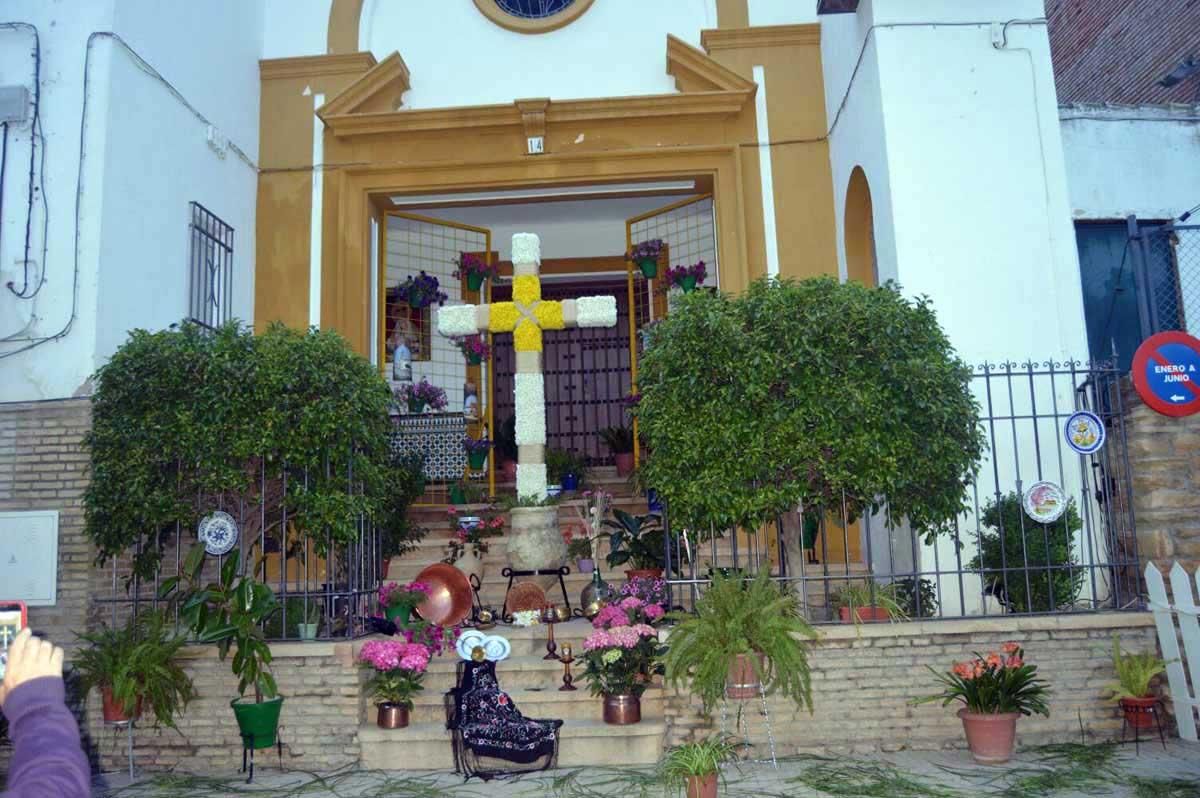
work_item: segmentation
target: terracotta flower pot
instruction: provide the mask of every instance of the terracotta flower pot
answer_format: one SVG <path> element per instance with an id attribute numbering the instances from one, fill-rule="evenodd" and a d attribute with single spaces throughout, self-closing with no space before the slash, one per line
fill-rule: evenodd
<path id="1" fill-rule="evenodd" d="M 123 723 L 140 718 L 142 711 L 142 698 L 137 698 L 132 717 L 126 715 L 121 705 L 114 699 L 111 687 L 106 686 L 101 688 L 103 719 L 105 723 Z"/>
<path id="2" fill-rule="evenodd" d="M 856 614 L 859 622 L 885 622 L 889 621 L 891 617 L 889 611 L 885 608 L 874 606 L 867 607 L 856 607 Z M 852 623 L 850 608 L 842 606 L 839 610 L 839 615 L 841 623 Z"/>
<path id="3" fill-rule="evenodd" d="M 603 695 L 603 719 L 605 723 L 613 725 L 632 725 L 640 722 L 641 716 L 640 698 L 630 694 L 622 695 Z"/>
<path id="4" fill-rule="evenodd" d="M 1014 748 L 1016 724 L 1021 713 L 1003 713 L 991 714 L 973 713 L 964 708 L 957 711 L 957 716 L 962 720 L 969 748 L 975 761 L 981 764 L 1002 764 L 1010 759 Z"/>
<path id="5" fill-rule="evenodd" d="M 738 654 L 730 665 L 727 673 L 726 688 L 726 696 L 731 699 L 746 699 L 759 697 L 761 688 L 760 680 L 756 674 L 753 665 L 753 660 L 757 657 L 760 672 L 765 670 L 765 656 L 761 654 L 754 655 L 746 654 Z"/>
<path id="6" fill-rule="evenodd" d="M 1153 710 L 1159 701 L 1155 696 L 1147 696 L 1138 698 L 1120 698 L 1119 704 L 1124 714 L 1125 721 L 1134 729 L 1150 729 L 1155 728 L 1155 718 Z"/>
<path id="7" fill-rule="evenodd" d="M 615 453 L 613 455 L 616 468 L 617 477 L 627 477 L 633 472 L 634 463 L 633 452 L 626 452 L 624 453 Z"/>
<path id="8" fill-rule="evenodd" d="M 718 794 L 718 773 L 714 772 L 703 776 L 688 776 L 686 781 L 687 785 L 686 794 L 687 798 L 715 798 Z"/>
<path id="9" fill-rule="evenodd" d="M 631 581 L 635 579 L 660 579 L 663 575 L 663 568 L 649 568 L 647 569 L 628 569 L 625 571 L 627 580 Z"/>
<path id="10" fill-rule="evenodd" d="M 377 724 L 379 728 L 389 729 L 406 728 L 409 724 L 409 708 L 398 704 L 386 703 L 377 704 Z"/>

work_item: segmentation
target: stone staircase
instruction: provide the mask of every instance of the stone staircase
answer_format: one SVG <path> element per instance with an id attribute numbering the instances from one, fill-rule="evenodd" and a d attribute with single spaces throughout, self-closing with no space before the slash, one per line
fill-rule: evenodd
<path id="1" fill-rule="evenodd" d="M 559 766 L 566 767 L 589 765 L 652 764 L 661 756 L 665 731 L 663 690 L 660 684 L 653 684 L 642 697 L 642 721 L 630 726 L 609 726 L 602 721 L 601 699 L 590 696 L 586 684 L 579 680 L 576 691 L 561 693 L 563 664 L 545 660 L 547 629 L 543 625 L 525 628 L 500 625 L 488 632 L 505 636 L 512 645 L 512 656 L 496 665 L 500 684 L 526 717 L 564 720 L 560 735 Z M 358 735 L 362 766 L 370 769 L 445 770 L 454 768 L 450 734 L 445 727 L 444 695 L 455 684 L 457 658 L 450 653 L 432 661 L 421 693 L 415 698 L 408 728 L 384 730 L 375 725 L 375 712 L 367 697 L 363 698 L 363 718 Z M 555 638 L 560 643 L 569 642 L 577 653 L 591 628 L 587 621 L 580 619 L 555 626 Z M 581 669 L 577 661 L 574 670 L 577 677 Z"/>
<path id="2" fill-rule="evenodd" d="M 487 632 L 505 636 L 512 645 L 512 655 L 496 666 L 500 683 L 526 717 L 564 720 L 560 735 L 559 765 L 563 767 L 612 764 L 652 764 L 661 757 L 665 732 L 663 687 L 653 684 L 642 698 L 642 722 L 625 727 L 604 724 L 600 698 L 590 696 L 578 660 L 573 667 L 578 690 L 561 693 L 563 666 L 559 661 L 545 660 L 547 629 L 544 625 L 525 628 L 500 624 Z M 363 722 L 358 732 L 362 766 L 369 768 L 415 770 L 446 770 L 454 767 L 450 733 L 446 730 L 445 693 L 455 684 L 458 659 L 451 653 L 431 661 L 422 692 L 415 698 L 408 728 L 391 730 L 377 728 L 374 709 L 368 697 L 362 697 Z M 413 550 L 390 561 L 387 580 L 401 582 L 412 581 L 424 567 L 442 560 L 452 528 L 444 504 L 427 503 L 410 508 L 409 518 L 429 531 Z M 504 537 L 490 539 L 480 597 L 485 606 L 501 609 L 508 580 L 500 574 L 507 563 L 507 549 Z M 624 478 L 618 478 L 612 468 L 592 469 L 591 486 L 614 494 L 613 505 L 636 515 L 648 512 L 644 498 L 633 496 Z M 578 619 L 555 626 L 555 640 L 561 645 L 568 642 L 578 654 L 592 625 L 584 619 Z M 557 507 L 561 526 L 580 523 L 574 508 L 584 506 L 583 498 L 566 496 Z M 578 573 L 571 562 L 572 572 L 564 579 L 572 607 L 577 607 L 580 592 L 592 576 Z M 562 604 L 557 584 L 546 591 L 550 602 Z M 458 510 L 483 511 L 488 505 L 458 506 Z M 604 569 L 604 575 L 615 584 L 623 578 Z M 512 487 L 497 485 L 502 494 Z"/>

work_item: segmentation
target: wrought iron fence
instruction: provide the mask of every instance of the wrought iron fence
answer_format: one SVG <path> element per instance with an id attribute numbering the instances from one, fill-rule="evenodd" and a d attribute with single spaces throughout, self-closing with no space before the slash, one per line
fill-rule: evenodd
<path id="1" fill-rule="evenodd" d="M 1138 314 L 1143 339 L 1157 332 L 1176 330 L 1199 334 L 1200 328 L 1200 226 L 1169 223 L 1156 227 L 1138 229 L 1135 219 L 1130 221 L 1130 244 L 1133 255 L 1135 285 L 1138 298 Z"/>
<path id="2" fill-rule="evenodd" d="M 674 604 L 690 610 L 717 569 L 750 575 L 768 568 L 773 579 L 793 589 L 809 621 L 816 623 L 891 618 L 934 619 L 984 615 L 1043 614 L 1143 608 L 1120 373 L 1114 365 L 1048 362 L 984 364 L 973 373 L 972 388 L 981 409 L 980 423 L 989 445 L 978 475 L 964 495 L 965 506 L 951 533 L 932 538 L 889 514 L 886 504 L 857 518 L 846 504 L 821 511 L 800 507 L 755 530 L 681 529 L 665 535 L 668 578 Z M 1066 424 L 1079 409 L 1093 412 L 1102 422 L 1106 442 L 1092 454 L 1079 454 L 1068 444 Z M 1054 483 L 1066 498 L 1066 507 L 1056 521 L 1037 523 L 1022 506 L 1026 492 L 1041 481 Z"/>
<path id="3" fill-rule="evenodd" d="M 290 505 L 289 485 L 306 485 L 317 476 L 311 469 L 290 467 L 268 468 L 267 458 L 258 458 L 254 468 L 254 489 L 244 494 L 198 495 L 193 504 L 196 524 L 176 524 L 160 533 L 161 559 L 152 580 L 140 578 L 132 567 L 134 555 L 141 555 L 141 547 L 111 562 L 92 592 L 102 620 L 115 627 L 147 608 L 170 612 L 178 625 L 179 609 L 159 596 L 159 587 L 168 578 L 181 575 L 188 552 L 197 542 L 199 520 L 215 512 L 229 513 L 240 532 L 234 549 L 239 555 L 239 575 L 249 574 L 273 589 L 280 608 L 261 625 L 269 640 L 354 638 L 369 632 L 367 619 L 375 610 L 383 557 L 381 536 L 372 522 L 362 514 L 355 517 L 356 539 L 338 542 L 328 530 L 308 528 L 308 521 Z M 216 581 L 228 555 L 206 557 L 201 575 L 202 584 Z M 348 494 L 359 494 L 361 487 L 349 472 L 345 476 Z M 324 477 L 332 477 L 327 465 Z"/>

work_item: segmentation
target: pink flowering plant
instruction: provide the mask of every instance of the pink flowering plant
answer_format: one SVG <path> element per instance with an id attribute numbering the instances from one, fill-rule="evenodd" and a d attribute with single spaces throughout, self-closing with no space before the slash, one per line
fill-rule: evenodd
<path id="1" fill-rule="evenodd" d="M 447 405 L 447 399 L 445 391 L 423 379 L 418 383 L 408 383 L 403 385 L 396 391 L 397 400 L 408 403 L 423 402 L 434 410 L 444 410 Z"/>
<path id="2" fill-rule="evenodd" d="M 446 548 L 446 556 L 443 562 L 453 564 L 462 557 L 468 546 L 477 557 L 485 556 L 491 547 L 488 540 L 503 535 L 504 519 L 500 514 L 485 512 L 475 520 L 467 521 L 465 516 L 455 507 L 448 507 L 447 513 L 455 528 L 451 535 Z"/>
<path id="3" fill-rule="evenodd" d="M 373 670 L 374 674 L 367 682 L 366 686 L 378 703 L 395 705 L 411 709 L 413 696 L 422 689 L 422 682 L 431 657 L 430 649 L 423 644 L 394 640 L 371 640 L 364 644 L 358 659 L 362 665 Z"/>
<path id="4" fill-rule="evenodd" d="M 627 596 L 603 608 L 593 621 L 594 630 L 584 641 L 585 676 L 593 695 L 630 695 L 641 697 L 653 675 L 662 671 L 658 659 L 665 650 L 659 643 L 657 631 L 649 623 L 665 615 L 663 607 L 657 604 L 648 604 L 635 596 Z"/>
<path id="5" fill-rule="evenodd" d="M 487 359 L 491 350 L 484 336 L 480 334 L 452 338 L 455 345 L 464 356 L 477 362 Z"/>
<path id="6" fill-rule="evenodd" d="M 379 603 L 383 607 L 410 606 L 414 607 L 422 603 L 428 595 L 429 587 L 424 583 L 415 581 L 404 585 L 394 582 L 386 582 L 381 585 L 378 592 Z"/>
<path id="7" fill-rule="evenodd" d="M 664 608 L 669 605 L 669 594 L 666 581 L 660 578 L 646 578 L 639 577 L 628 580 L 619 590 L 621 598 L 634 597 L 643 602 L 643 613 L 649 617 L 651 612 L 656 613 L 650 622 L 661 619 L 665 612 Z"/>
<path id="8" fill-rule="evenodd" d="M 456 626 L 448 628 L 422 621 L 417 621 L 401 631 L 400 634 L 407 643 L 422 645 L 429 651 L 431 657 L 453 651 L 462 631 L 461 627 Z"/>
<path id="9" fill-rule="evenodd" d="M 675 285 L 682 286 L 684 279 L 690 277 L 695 279 L 696 284 L 702 284 L 707 275 L 706 265 L 703 260 L 696 263 L 686 266 L 681 265 L 669 268 L 665 273 L 666 286 Z"/>
<path id="10" fill-rule="evenodd" d="M 941 692 L 913 700 L 914 705 L 941 700 L 943 706 L 959 700 L 970 713 L 983 714 L 1019 713 L 1026 716 L 1035 713 L 1050 716 L 1046 698 L 1049 692 L 1048 684 L 1037 676 L 1037 666 L 1025 662 L 1024 651 L 1018 642 L 1006 642 L 1000 649 L 984 656 L 976 652 L 974 658 L 955 663 L 948 672 L 940 673 L 930 668 L 943 687 Z"/>

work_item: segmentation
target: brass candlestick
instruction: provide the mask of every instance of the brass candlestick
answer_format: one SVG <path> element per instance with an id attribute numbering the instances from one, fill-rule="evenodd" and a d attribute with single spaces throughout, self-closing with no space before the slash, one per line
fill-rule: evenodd
<path id="1" fill-rule="evenodd" d="M 574 661 L 572 654 L 572 649 L 571 644 L 567 643 L 562 646 L 562 655 L 558 658 L 564 664 L 563 684 L 558 691 L 574 691 L 578 689 L 572 684 L 574 678 L 571 672 L 571 665 Z"/>
<path id="2" fill-rule="evenodd" d="M 554 629 L 555 625 L 558 621 L 558 615 L 555 607 L 552 605 L 543 610 L 541 618 L 542 622 L 547 626 L 548 632 L 548 639 L 546 645 L 547 654 L 542 658 L 548 662 L 560 659 L 556 653 L 557 645 L 554 636 Z"/>

